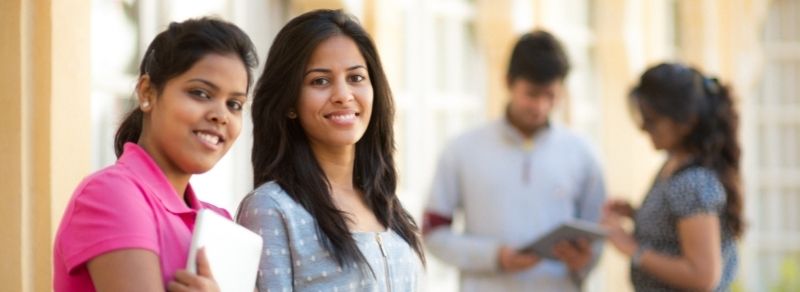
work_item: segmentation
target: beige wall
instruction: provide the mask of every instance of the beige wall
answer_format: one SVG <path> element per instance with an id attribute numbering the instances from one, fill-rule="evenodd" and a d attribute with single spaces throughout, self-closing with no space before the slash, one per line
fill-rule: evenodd
<path id="1" fill-rule="evenodd" d="M 0 169 L 0 184 L 7 188 L 2 194 L 4 203 L 0 209 L 3 225 L 2 235 L 4 239 L 0 245 L 3 266 L 0 272 L 0 283 L 11 291 L 51 291 L 51 254 L 53 237 L 67 200 L 80 179 L 88 173 L 90 166 L 90 114 L 89 35 L 90 0 L 57 1 L 39 0 L 35 1 L 9 0 L 2 1 L 0 13 L 3 22 L 0 52 L 0 63 L 4 64 L 0 70 L 0 88 L 4 88 L 1 98 L 3 106 L 0 111 L 3 120 L 0 132 L 4 135 L 0 147 L 0 161 L 9 162 Z"/>
<path id="2" fill-rule="evenodd" d="M 22 248 L 22 236 L 21 211 L 23 186 L 22 181 L 22 112 L 22 101 L 20 97 L 22 93 L 22 78 L 18 73 L 21 69 L 21 63 L 20 59 L 21 51 L 20 44 L 22 40 L 20 19 L 21 1 L 1 1 L 0 6 L 0 64 L 0 88 L 4 89 L 0 97 L 0 132 L 5 137 L 0 145 L 0 160 L 5 166 L 0 168 L 0 183 L 3 187 L 2 196 L 3 204 L 0 204 L 0 221 L 5 222 L 0 230 L 0 238 L 4 239 L 0 247 L 0 280 L 9 291 L 21 291 L 22 261 L 21 256 Z"/>
<path id="3" fill-rule="evenodd" d="M 491 117 L 497 117 L 502 115 L 508 100 L 508 92 L 506 80 L 506 71 L 513 46 L 519 36 L 514 31 L 512 25 L 512 0 L 479 0 L 475 2 L 477 36 L 481 51 L 485 53 L 487 87 L 486 114 Z"/>
<path id="4" fill-rule="evenodd" d="M 289 13 L 290 18 L 294 17 L 308 11 L 316 9 L 340 9 L 344 8 L 344 3 L 340 0 L 291 0 L 289 6 Z"/>

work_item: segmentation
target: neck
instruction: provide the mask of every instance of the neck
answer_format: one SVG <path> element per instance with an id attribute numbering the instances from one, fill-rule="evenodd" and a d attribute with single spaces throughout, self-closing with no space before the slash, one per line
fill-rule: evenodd
<path id="1" fill-rule="evenodd" d="M 185 193 L 191 176 L 192 175 L 181 170 L 170 160 L 165 157 L 161 152 L 155 151 L 154 147 L 151 147 L 149 143 L 143 142 L 141 138 L 138 143 L 153 159 L 175 191 L 178 197 L 185 201 Z"/>
<path id="2" fill-rule="evenodd" d="M 688 163 L 693 157 L 691 153 L 682 149 L 668 150 L 668 158 L 658 177 L 665 178 L 670 177 L 679 169 Z"/>
<path id="3" fill-rule="evenodd" d="M 531 139 L 539 132 L 547 126 L 547 122 L 544 123 L 531 128 L 526 127 L 513 118 L 508 112 L 506 115 L 506 119 L 509 123 L 523 138 L 527 139 Z"/>
<path id="4" fill-rule="evenodd" d="M 331 185 L 332 189 L 350 192 L 354 191 L 355 187 L 353 183 L 353 178 L 355 154 L 355 145 L 351 145 L 333 148 L 329 147 L 316 147 L 312 145 L 312 149 L 313 153 L 324 173 Z"/>
<path id="5" fill-rule="evenodd" d="M 544 128 L 544 125 L 540 125 L 532 129 L 525 129 L 515 126 L 515 129 L 526 139 L 533 139 L 534 136 L 540 131 Z"/>
<path id="6" fill-rule="evenodd" d="M 167 179 L 173 187 L 176 193 L 181 200 L 186 201 L 185 195 L 191 175 L 185 174 L 180 174 L 170 173 L 164 172 Z"/>
<path id="7" fill-rule="evenodd" d="M 669 160 L 673 161 L 674 163 L 682 165 L 683 164 L 687 162 L 691 159 L 693 155 L 688 151 L 684 149 L 676 149 L 668 152 L 669 156 Z"/>

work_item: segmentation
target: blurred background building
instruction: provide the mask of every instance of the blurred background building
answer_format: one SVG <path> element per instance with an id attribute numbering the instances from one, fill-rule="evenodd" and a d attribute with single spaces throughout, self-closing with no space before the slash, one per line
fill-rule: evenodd
<path id="1" fill-rule="evenodd" d="M 137 67 L 146 46 L 169 22 L 212 14 L 238 24 L 254 39 L 262 65 L 273 36 L 288 19 L 314 8 L 343 8 L 358 17 L 376 41 L 398 104 L 396 126 L 401 200 L 419 218 L 439 152 L 448 139 L 479 122 L 500 117 L 507 100 L 504 76 L 511 47 L 519 34 L 537 28 L 549 29 L 565 43 L 574 68 L 567 81 L 570 96 L 562 101 L 555 119 L 589 137 L 601 154 L 610 196 L 628 197 L 636 203 L 642 198 L 664 156 L 656 152 L 632 120 L 626 98 L 629 87 L 646 67 L 660 61 L 684 61 L 735 85 L 741 117 L 748 230 L 740 245 L 741 263 L 735 288 L 740 291 L 800 291 L 800 109 L 800 0 L 237 0 L 0 0 L 0 135 L 0 182 L 3 202 L 0 206 L 0 281 L 3 291 L 50 291 L 52 240 L 65 204 L 82 177 L 114 162 L 113 134 L 124 113 L 132 106 Z M 212 171 L 191 179 L 200 197 L 234 212 L 241 198 L 253 188 L 249 157 L 252 141 L 250 120 L 246 117 L 243 132 L 233 149 Z M 588 291 L 630 291 L 627 261 L 608 248 L 586 287 Z M 458 275 L 432 258 L 428 272 L 429 291 L 455 291 Z"/>

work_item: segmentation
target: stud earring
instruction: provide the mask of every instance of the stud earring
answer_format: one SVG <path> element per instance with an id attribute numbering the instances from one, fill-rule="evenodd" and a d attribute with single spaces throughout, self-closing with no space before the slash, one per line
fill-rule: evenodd
<path id="1" fill-rule="evenodd" d="M 143 101 L 141 105 L 143 105 L 141 106 L 145 108 L 149 107 L 149 101 Z"/>
<path id="2" fill-rule="evenodd" d="M 288 118 L 293 119 L 297 118 L 297 114 L 293 111 L 290 111 L 287 115 Z"/>

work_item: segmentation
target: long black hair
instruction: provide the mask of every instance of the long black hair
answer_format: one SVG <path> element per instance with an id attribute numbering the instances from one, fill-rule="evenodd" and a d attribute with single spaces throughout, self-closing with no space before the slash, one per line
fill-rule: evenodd
<path id="1" fill-rule="evenodd" d="M 251 70 L 257 66 L 257 58 L 253 43 L 247 35 L 234 24 L 218 19 L 206 17 L 170 23 L 167 29 L 156 36 L 146 50 L 140 66 L 140 78 L 147 75 L 151 84 L 160 94 L 169 80 L 187 71 L 198 61 L 208 54 L 213 53 L 223 55 L 232 54 L 240 58 L 246 67 L 249 90 L 252 79 Z M 128 142 L 137 142 L 142 132 L 144 114 L 139 107 L 135 107 L 126 116 L 116 132 L 114 145 L 116 156 L 119 157 L 123 151 L 124 144 Z"/>
<path id="2" fill-rule="evenodd" d="M 358 248 L 347 226 L 345 213 L 337 208 L 332 200 L 330 183 L 312 152 L 308 139 L 298 119 L 291 119 L 286 116 L 298 103 L 304 72 L 314 50 L 320 43 L 334 36 L 346 36 L 355 42 L 365 60 L 374 94 L 372 115 L 364 134 L 356 144 L 353 179 L 353 184 L 363 193 L 365 201 L 380 223 L 399 234 L 416 252 L 424 262 L 417 224 L 402 206 L 396 195 L 397 177 L 393 155 L 395 150 L 393 131 L 394 106 L 391 92 L 374 44 L 370 37 L 354 18 L 339 10 L 315 10 L 298 16 L 285 25 L 277 35 L 270 49 L 263 73 L 256 84 L 252 106 L 253 132 L 252 162 L 255 188 L 269 181 L 275 181 L 297 202 L 305 208 L 318 222 L 324 247 L 333 254 L 339 265 L 343 266 L 347 263 L 365 264 L 366 260 Z"/>
<path id="3" fill-rule="evenodd" d="M 742 210 L 743 204 L 740 181 L 740 157 L 741 153 L 738 135 L 738 118 L 730 88 L 722 84 L 715 78 L 706 77 L 698 70 L 681 64 L 663 63 L 648 69 L 641 77 L 639 84 L 632 90 L 631 99 L 634 104 L 648 107 L 658 114 L 666 117 L 680 124 L 694 123 L 692 129 L 682 142 L 682 146 L 694 155 L 695 162 L 714 171 L 724 187 L 727 198 L 723 216 L 725 226 L 731 229 L 735 237 L 740 237 L 744 229 Z"/>

